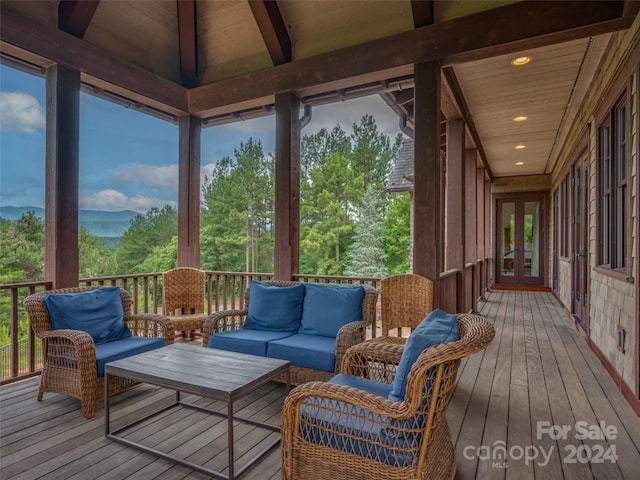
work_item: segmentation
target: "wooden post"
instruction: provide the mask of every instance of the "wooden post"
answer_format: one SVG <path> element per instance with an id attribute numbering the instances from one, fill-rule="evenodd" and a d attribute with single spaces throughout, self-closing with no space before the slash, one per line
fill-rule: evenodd
<path id="1" fill-rule="evenodd" d="M 488 223 L 488 219 L 485 219 L 485 206 L 486 198 L 484 184 L 485 172 L 485 168 L 478 168 L 476 175 L 476 218 L 478 219 L 477 224 L 477 248 L 476 252 L 477 258 L 482 259 L 486 258 L 485 253 L 485 240 L 489 230 Z M 478 287 L 474 294 L 474 304 L 478 298 L 484 298 L 484 288 L 485 280 L 480 277 L 480 271 L 477 277 L 477 283 Z"/>
<path id="2" fill-rule="evenodd" d="M 275 95 L 276 117 L 275 188 L 275 236 L 274 259 L 274 274 L 276 280 L 291 280 L 294 274 L 299 273 L 300 176 L 300 136 L 299 115 L 300 105 L 299 100 L 292 92 L 280 93 Z"/>
<path id="3" fill-rule="evenodd" d="M 478 266 L 477 261 L 478 257 L 478 238 L 477 234 L 479 230 L 482 216 L 477 217 L 477 183 L 476 181 L 477 149 L 468 149 L 465 153 L 465 208 L 466 212 L 465 223 L 465 263 L 472 263 L 477 266 L 474 270 L 473 285 L 477 284 L 478 275 L 477 272 Z M 467 301 L 464 312 L 472 309 L 476 310 L 476 298 L 474 298 L 474 287 L 471 291 L 465 292 Z"/>
<path id="4" fill-rule="evenodd" d="M 414 189 L 413 272 L 430 278 L 434 285 L 434 309 L 440 305 L 441 241 L 441 224 L 442 210 L 440 176 L 440 109 L 441 70 L 437 61 L 414 64 L 415 93 L 414 108 L 415 128 Z"/>
<path id="5" fill-rule="evenodd" d="M 446 238 L 444 256 L 444 270 L 456 269 L 460 272 L 456 303 L 458 312 L 465 311 L 465 280 L 465 259 L 464 255 L 465 235 L 465 207 L 464 203 L 465 193 L 464 161 L 465 143 L 465 123 L 461 118 L 448 120 L 446 124 L 447 161 L 446 166 L 446 198 L 445 202 L 446 226 Z"/>
<path id="6" fill-rule="evenodd" d="M 491 232 L 492 218 L 491 184 L 491 180 L 484 180 L 484 222 L 485 226 L 484 243 L 484 258 L 489 259 L 487 263 L 487 267 L 485 270 L 485 288 L 490 288 L 493 277 L 493 262 L 492 239 L 493 237 Z M 493 224 L 495 229 L 495 224 L 496 220 L 494 219 Z"/>
<path id="7" fill-rule="evenodd" d="M 78 232 L 79 184 L 79 113 L 80 71 L 60 65 L 54 65 L 46 69 L 46 93 L 47 97 L 46 120 L 46 144 L 45 237 L 45 258 L 44 279 L 52 282 L 53 288 L 77 287 L 79 283 L 79 255 Z"/>
<path id="8" fill-rule="evenodd" d="M 199 240 L 200 222 L 200 168 L 201 122 L 200 118 L 193 116 L 184 116 L 179 118 L 179 159 L 178 182 L 178 237 L 177 266 L 184 267 L 200 268 L 200 244 Z"/>

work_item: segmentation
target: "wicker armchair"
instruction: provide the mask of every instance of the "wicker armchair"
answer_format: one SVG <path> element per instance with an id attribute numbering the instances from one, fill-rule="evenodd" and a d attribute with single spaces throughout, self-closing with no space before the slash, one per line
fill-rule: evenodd
<path id="1" fill-rule="evenodd" d="M 186 267 L 180 267 L 163 273 L 163 313 L 171 317 L 176 331 L 183 332 L 188 338 L 193 330 L 201 330 L 206 319 L 205 306 L 205 291 L 206 275 L 204 271 L 198 269 Z"/>
<path id="2" fill-rule="evenodd" d="M 347 351 L 342 364 L 342 373 L 359 378 L 347 377 L 369 386 L 367 391 L 341 384 L 334 378 L 333 383 L 313 382 L 295 388 L 286 398 L 282 416 L 282 439 L 281 446 L 283 479 L 290 480 L 308 478 L 334 480 L 344 479 L 365 480 L 376 478 L 388 480 L 425 479 L 452 479 L 456 471 L 455 453 L 445 415 L 445 411 L 453 392 L 461 359 L 485 348 L 496 334 L 493 327 L 481 316 L 465 314 L 456 316 L 460 333 L 460 340 L 436 345 L 424 350 L 409 371 L 404 401 L 399 402 L 388 400 L 384 393 L 374 394 L 371 390 L 386 392 L 385 385 L 393 380 L 387 373 L 396 369 L 402 355 L 403 346 L 399 344 L 367 342 L 357 345 Z"/>
<path id="3" fill-rule="evenodd" d="M 402 274 L 392 276 L 382 279 L 380 288 L 382 336 L 389 336 L 389 332 L 394 331 L 400 338 L 402 327 L 408 327 L 413 331 L 420 323 L 433 309 L 433 282 L 428 278 L 415 274 Z"/>
<path id="4" fill-rule="evenodd" d="M 348 348 L 365 340 L 366 328 L 373 325 L 378 294 L 376 289 L 368 285 L 363 285 L 365 291 L 362 306 L 362 320 L 349 323 L 341 328 L 336 339 L 335 352 L 335 371 L 339 370 L 342 359 Z M 244 296 L 245 300 L 244 308 L 240 310 L 227 310 L 216 312 L 208 316 L 203 329 L 203 346 L 208 348 L 210 336 L 214 334 L 240 329 L 244 326 L 248 313 L 250 297 L 250 288 L 246 288 Z M 332 377 L 334 373 L 291 365 L 290 370 L 290 380 L 292 385 L 298 385 L 306 382 L 319 380 L 324 381 Z M 297 281 L 289 281 L 271 280 L 263 283 L 283 287 L 298 285 Z"/>
<path id="5" fill-rule="evenodd" d="M 81 401 L 83 417 L 88 418 L 94 417 L 98 403 L 104 399 L 104 378 L 98 376 L 96 364 L 96 349 L 92 337 L 83 331 L 64 329 L 52 330 L 48 313 L 43 296 L 61 293 L 77 293 L 102 288 L 99 286 L 58 289 L 36 293 L 25 298 L 24 305 L 29 317 L 31 327 L 35 335 L 42 340 L 44 363 L 39 385 L 38 401 L 42 400 L 44 392 L 54 392 L 70 396 Z M 163 337 L 168 345 L 174 342 L 174 332 L 171 320 L 164 316 L 152 314 L 131 314 L 132 300 L 128 293 L 121 288 L 122 305 L 124 312 L 124 321 L 134 336 L 151 337 Z M 110 383 L 110 395 L 116 395 L 137 383 L 116 376 Z"/>

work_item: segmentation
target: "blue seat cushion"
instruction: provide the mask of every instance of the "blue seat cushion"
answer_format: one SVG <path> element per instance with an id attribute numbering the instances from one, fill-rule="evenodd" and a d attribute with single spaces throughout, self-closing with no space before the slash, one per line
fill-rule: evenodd
<path id="1" fill-rule="evenodd" d="M 209 340 L 209 347 L 219 349 L 241 353 L 263 356 L 267 356 L 267 349 L 269 342 L 290 336 L 292 333 L 286 332 L 255 330 L 243 328 L 241 329 L 219 333 L 212 335 Z"/>
<path id="2" fill-rule="evenodd" d="M 128 357 L 166 346 L 167 344 L 165 339 L 160 337 L 146 337 L 132 336 L 130 337 L 96 345 L 96 360 L 98 377 L 103 377 L 105 364 L 110 362 Z"/>
<path id="3" fill-rule="evenodd" d="M 124 321 L 124 314 L 121 295 L 119 287 L 106 287 L 77 293 L 64 293 L 45 295 L 43 299 L 47 309 L 52 330 L 63 329 L 68 329 L 84 331 L 90 335 L 96 345 L 129 337 L 132 335 Z"/>
<path id="4" fill-rule="evenodd" d="M 406 342 L 401 359 L 399 363 L 393 385 L 393 389 L 389 394 L 388 399 L 395 401 L 404 401 L 406 390 L 406 384 L 408 375 L 411 368 L 421 353 L 426 349 L 434 345 L 459 340 L 459 331 L 455 315 L 449 314 L 437 309 L 428 315 L 414 331 L 410 335 Z"/>
<path id="5" fill-rule="evenodd" d="M 250 291 L 248 313 L 244 328 L 256 330 L 294 332 L 299 329 L 303 300 L 305 292 L 303 284 L 286 287 L 280 287 L 266 284 L 253 280 L 250 285 Z"/>
<path id="6" fill-rule="evenodd" d="M 332 337 L 336 337 L 341 327 L 348 323 L 362 319 L 362 302 L 364 294 L 364 288 L 359 285 L 333 285 L 304 283 L 305 292 L 299 333 Z"/>
<path id="7" fill-rule="evenodd" d="M 300 429 L 300 434 L 303 440 L 385 463 L 391 466 L 403 467 L 412 463 L 414 455 L 408 452 L 405 444 L 397 441 L 389 433 L 389 418 L 365 410 L 360 407 L 331 399 L 311 398 L 312 404 L 307 404 L 302 407 Z M 391 385 L 345 374 L 340 374 L 330 378 L 329 383 L 350 386 L 384 398 L 391 389 Z M 317 403 L 322 408 L 315 408 Z"/>
<path id="8" fill-rule="evenodd" d="M 269 342 L 267 353 L 267 357 L 286 360 L 290 361 L 295 366 L 330 372 L 335 371 L 335 338 L 326 337 L 314 335 L 295 334 L 285 338 Z"/>

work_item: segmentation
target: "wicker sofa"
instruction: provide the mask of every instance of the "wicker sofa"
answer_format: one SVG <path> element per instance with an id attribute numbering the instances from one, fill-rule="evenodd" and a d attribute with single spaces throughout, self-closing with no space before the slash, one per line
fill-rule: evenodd
<path id="1" fill-rule="evenodd" d="M 120 297 L 123 317 L 118 323 L 124 323 L 130 332 L 123 339 L 96 343 L 92 335 L 83 330 L 66 328 L 58 328 L 51 322 L 57 320 L 51 316 L 45 301 L 46 297 L 64 294 L 83 294 L 101 289 L 107 290 L 100 286 L 59 289 L 35 293 L 25 298 L 24 305 L 29 317 L 31 327 L 35 335 L 42 340 L 44 357 L 44 362 L 37 400 L 42 400 L 44 392 L 55 392 L 79 399 L 81 403 L 83 416 L 88 419 L 94 417 L 98 403 L 104 399 L 104 363 L 165 345 L 174 343 L 175 330 L 169 317 L 155 314 L 131 314 L 132 299 L 126 290 L 113 288 L 120 291 L 115 293 L 114 302 L 118 303 L 118 293 Z M 116 395 L 138 383 L 117 376 L 110 383 L 110 395 Z"/>
<path id="2" fill-rule="evenodd" d="M 378 292 L 374 287 L 368 286 L 304 283 L 292 281 L 277 281 L 257 282 L 253 281 L 245 293 L 245 308 L 241 310 L 229 310 L 217 312 L 208 316 L 203 329 L 203 346 L 283 359 L 291 361 L 291 383 L 295 385 L 316 380 L 327 380 L 335 374 L 347 349 L 365 340 L 366 328 L 374 324 Z M 301 305 L 284 292 L 292 289 L 298 296 L 300 288 L 304 291 Z M 281 317 L 291 316 L 290 323 L 280 321 Z M 256 290 L 253 300 L 251 291 Z M 357 302 L 357 309 L 352 309 Z"/>

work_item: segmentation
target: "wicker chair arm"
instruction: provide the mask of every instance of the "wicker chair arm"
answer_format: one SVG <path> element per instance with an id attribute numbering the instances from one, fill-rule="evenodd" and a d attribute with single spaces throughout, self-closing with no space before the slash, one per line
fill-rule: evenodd
<path id="1" fill-rule="evenodd" d="M 78 368 L 80 377 L 84 379 L 89 379 L 96 376 L 96 353 L 94 341 L 88 333 L 82 331 L 69 329 L 58 329 L 39 333 L 38 337 L 44 341 L 46 346 L 45 355 L 45 363 L 55 364 L 59 366 L 64 365 L 70 368 Z"/>
<path id="2" fill-rule="evenodd" d="M 406 419 L 414 415 L 405 402 L 395 402 L 353 387 L 323 382 L 309 382 L 294 388 L 285 399 L 282 416 L 283 430 L 285 423 L 297 417 L 303 403 L 309 405 L 313 404 L 315 408 L 322 409 L 322 404 L 329 400 L 343 404 L 345 413 L 350 411 L 350 404 L 363 410 L 389 418 L 398 419 Z"/>
<path id="3" fill-rule="evenodd" d="M 126 314 L 124 320 L 134 336 L 157 337 L 165 338 L 167 345 L 173 344 L 175 337 L 175 329 L 172 321 L 170 317 L 158 314 L 144 313 Z"/>
<path id="4" fill-rule="evenodd" d="M 368 322 L 364 321 L 355 321 L 346 324 L 340 328 L 336 337 L 335 356 L 335 367 L 334 371 L 339 371 L 342 360 L 347 350 L 351 347 L 364 341 L 366 329 Z"/>
<path id="5" fill-rule="evenodd" d="M 366 341 L 348 349 L 343 358 L 340 369 L 341 373 L 367 378 L 386 383 L 393 383 L 398 364 L 399 364 L 402 356 L 403 348 L 403 344 L 372 341 Z"/>
<path id="6" fill-rule="evenodd" d="M 208 348 L 210 336 L 217 333 L 221 333 L 227 331 L 238 330 L 244 326 L 248 312 L 247 308 L 242 310 L 225 310 L 216 312 L 207 316 L 202 331 L 203 340 L 202 345 L 207 348 Z"/>

